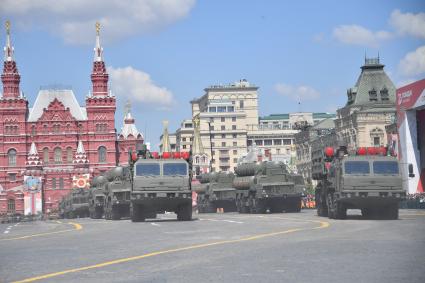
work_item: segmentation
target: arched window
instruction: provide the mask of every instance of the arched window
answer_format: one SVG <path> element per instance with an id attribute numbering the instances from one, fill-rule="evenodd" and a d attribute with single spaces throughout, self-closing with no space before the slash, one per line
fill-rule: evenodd
<path id="1" fill-rule="evenodd" d="M 49 162 L 49 150 L 47 147 L 43 149 L 43 162 L 44 164 L 48 164 Z"/>
<path id="2" fill-rule="evenodd" d="M 61 177 L 59 179 L 59 189 L 64 189 L 64 179 L 65 178 Z"/>
<path id="3" fill-rule="evenodd" d="M 56 178 L 52 178 L 52 189 L 56 189 Z"/>
<path id="4" fill-rule="evenodd" d="M 31 135 L 34 136 L 36 135 L 36 126 L 34 125 L 32 125 L 31 130 Z"/>
<path id="5" fill-rule="evenodd" d="M 13 213 L 17 212 L 15 210 L 15 199 L 8 199 L 8 213 Z"/>
<path id="6" fill-rule="evenodd" d="M 380 92 L 382 102 L 383 101 L 389 101 L 389 98 L 388 89 L 384 87 Z"/>
<path id="7" fill-rule="evenodd" d="M 8 152 L 8 165 L 11 166 L 16 166 L 16 157 L 17 153 L 15 149 L 10 149 Z"/>
<path id="8" fill-rule="evenodd" d="M 58 147 L 54 149 L 54 162 L 57 164 L 61 164 L 62 162 L 62 152 L 61 148 Z"/>
<path id="9" fill-rule="evenodd" d="M 102 147 L 99 147 L 98 152 L 98 161 L 99 163 L 103 163 L 106 162 L 106 148 L 104 146 L 100 146 Z"/>
<path id="10" fill-rule="evenodd" d="M 72 163 L 73 157 L 72 149 L 73 148 L 69 147 L 67 149 L 67 163 Z"/>
<path id="11" fill-rule="evenodd" d="M 200 157 L 196 156 L 195 161 L 196 164 L 199 164 L 200 159 L 198 158 Z"/>

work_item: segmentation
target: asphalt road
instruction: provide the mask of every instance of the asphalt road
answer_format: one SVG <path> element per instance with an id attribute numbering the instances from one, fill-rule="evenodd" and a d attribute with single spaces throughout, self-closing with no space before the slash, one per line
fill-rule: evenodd
<path id="1" fill-rule="evenodd" d="M 60 282 L 342 282 L 425 282 L 425 211 L 413 210 L 401 210 L 399 220 L 366 220 L 352 214 L 347 220 L 332 220 L 316 216 L 313 210 L 305 210 L 300 213 L 255 215 L 241 214 L 194 214 L 195 221 L 177 222 L 174 214 L 159 215 L 160 219 L 152 220 L 142 223 L 133 223 L 129 220 L 113 221 L 84 219 L 29 222 L 16 224 L 0 224 L 0 282 L 31 282 L 35 281 Z"/>

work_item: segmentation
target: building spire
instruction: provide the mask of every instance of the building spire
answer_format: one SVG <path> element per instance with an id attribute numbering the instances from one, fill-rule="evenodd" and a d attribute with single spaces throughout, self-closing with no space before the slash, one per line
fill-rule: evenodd
<path id="1" fill-rule="evenodd" d="M 14 49 L 11 43 L 10 34 L 10 21 L 7 20 L 5 24 L 6 30 L 6 43 L 4 49 L 4 61 L 13 61 L 13 55 Z"/>
<path id="2" fill-rule="evenodd" d="M 163 129 L 162 144 L 162 152 L 169 152 L 171 151 L 171 147 L 169 138 L 168 129 L 168 122 L 169 121 L 165 120 L 163 122 L 164 131 Z"/>
<path id="3" fill-rule="evenodd" d="M 193 119 L 194 129 L 194 134 L 193 138 L 192 151 L 193 155 L 200 155 L 204 154 L 204 150 L 201 139 L 200 130 L 200 120 L 198 115 Z"/>
<path id="4" fill-rule="evenodd" d="M 94 57 L 93 68 L 91 76 L 92 84 L 93 87 L 92 94 L 95 97 L 105 97 L 109 95 L 108 88 L 108 81 L 109 77 L 103 59 L 103 49 L 100 43 L 100 23 L 96 21 L 96 44 L 94 50 Z"/>
<path id="5" fill-rule="evenodd" d="M 3 98 L 19 98 L 20 94 L 19 86 L 20 80 L 20 76 L 16 64 L 13 57 L 14 49 L 11 43 L 10 32 L 10 22 L 6 20 L 6 43 L 4 49 L 4 65 L 3 72 L 1 78 L 3 85 Z"/>
<path id="6" fill-rule="evenodd" d="M 98 22 L 97 21 L 95 25 L 96 29 L 96 44 L 94 50 L 94 61 L 97 62 L 103 61 L 102 54 L 103 56 L 103 49 L 101 45 L 100 44 L 100 23 Z"/>

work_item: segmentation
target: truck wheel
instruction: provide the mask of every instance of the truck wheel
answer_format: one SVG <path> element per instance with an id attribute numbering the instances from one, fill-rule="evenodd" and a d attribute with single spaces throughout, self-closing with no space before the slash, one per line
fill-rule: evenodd
<path id="1" fill-rule="evenodd" d="M 367 219 L 370 218 L 371 214 L 371 210 L 367 208 L 362 208 L 361 211 L 362 217 Z"/>
<path id="2" fill-rule="evenodd" d="M 347 209 L 344 204 L 335 201 L 335 219 L 346 219 L 347 215 Z"/>
<path id="3" fill-rule="evenodd" d="M 110 215 L 112 220 L 120 220 L 121 218 L 120 211 L 119 213 L 118 209 L 113 209 L 112 207 L 111 211 L 111 215 Z"/>
<path id="4" fill-rule="evenodd" d="M 145 219 L 142 208 L 140 206 L 131 204 L 130 209 L 130 215 L 132 222 L 141 222 L 145 221 Z"/>
<path id="5" fill-rule="evenodd" d="M 188 221 L 192 220 L 192 207 L 190 202 L 189 204 L 183 205 L 179 207 L 179 209 L 177 213 L 177 219 L 180 221 Z"/>
<path id="6" fill-rule="evenodd" d="M 399 215 L 399 211 L 398 204 L 394 204 L 389 206 L 388 206 L 382 209 L 381 214 L 383 219 L 390 220 L 394 220 L 398 219 Z"/>

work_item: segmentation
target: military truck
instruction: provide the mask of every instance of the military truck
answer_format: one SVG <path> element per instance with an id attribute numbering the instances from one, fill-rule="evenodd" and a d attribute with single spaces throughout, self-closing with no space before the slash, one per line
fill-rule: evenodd
<path id="1" fill-rule="evenodd" d="M 284 163 L 272 161 L 265 161 L 261 163 L 240 163 L 235 169 L 236 176 L 233 182 L 233 186 L 236 190 L 236 201 L 237 211 L 241 213 L 266 213 L 268 209 L 271 212 L 299 212 L 301 209 L 301 189 L 295 185 Z"/>
<path id="2" fill-rule="evenodd" d="M 80 188 L 73 188 L 70 193 L 63 198 L 59 206 L 61 211 L 60 214 L 65 218 L 74 218 L 78 217 L 80 218 L 89 216 L 88 190 Z"/>
<path id="3" fill-rule="evenodd" d="M 315 189 L 316 206 L 318 215 L 336 219 L 345 219 L 347 215 L 347 209 L 360 209 L 363 216 L 367 217 L 389 219 L 398 219 L 398 203 L 405 199 L 406 193 L 402 188 L 402 179 L 400 173 L 398 160 L 392 156 L 387 156 L 387 149 L 383 147 L 360 148 L 355 152 L 348 154 L 346 147 L 341 147 L 337 149 L 330 147 L 325 148 L 312 151 L 312 177 L 319 182 Z"/>
<path id="4" fill-rule="evenodd" d="M 178 153 L 163 152 L 161 156 L 156 153 L 151 153 L 144 146 L 140 151 L 130 153 L 131 190 L 130 199 L 130 217 L 133 222 L 143 221 L 147 218 L 155 217 L 157 213 L 164 213 L 165 211 L 176 212 L 178 220 L 187 221 L 192 219 L 191 162 L 191 154 L 186 152 Z"/>
<path id="5" fill-rule="evenodd" d="M 217 173 L 211 173 L 201 174 L 199 179 L 200 183 L 204 185 L 203 190 L 198 192 L 198 197 L 197 201 L 199 213 L 203 213 L 216 212 L 218 208 L 222 208 L 224 212 L 229 212 L 236 211 L 236 191 L 233 187 L 233 182 L 235 175 L 231 172 L 219 172 Z"/>
<path id="6" fill-rule="evenodd" d="M 130 174 L 130 170 L 128 166 L 126 167 L 119 166 L 107 171 L 104 175 L 107 180 L 104 191 L 105 193 L 105 219 L 119 220 L 123 217 L 129 217 L 130 209 L 131 178 Z"/>
<path id="7" fill-rule="evenodd" d="M 98 219 L 102 218 L 104 214 L 105 194 L 105 188 L 107 181 L 107 179 L 103 176 L 96 176 L 98 177 L 94 177 L 91 183 L 91 187 L 89 191 L 89 214 L 92 219 Z"/>

